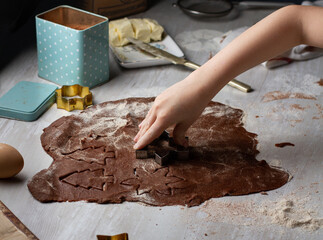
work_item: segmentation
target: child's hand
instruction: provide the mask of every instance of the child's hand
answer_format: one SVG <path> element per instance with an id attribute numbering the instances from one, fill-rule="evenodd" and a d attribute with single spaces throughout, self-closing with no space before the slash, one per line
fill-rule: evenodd
<path id="1" fill-rule="evenodd" d="M 201 92 L 198 88 L 198 85 L 191 73 L 189 77 L 167 89 L 158 96 L 146 117 L 139 126 L 140 130 L 134 139 L 136 143 L 134 147 L 136 149 L 142 148 L 151 142 L 156 138 L 167 128 L 171 126 L 174 126 L 173 136 L 176 143 L 182 145 L 186 145 L 185 138 L 185 134 L 188 128 L 192 125 L 202 112 L 208 102 L 203 99 Z"/>
<path id="2" fill-rule="evenodd" d="M 136 143 L 134 147 L 136 150 L 142 148 L 159 136 L 167 127 L 174 126 L 173 136 L 176 143 L 181 145 L 185 144 L 185 132 L 195 121 L 208 103 L 226 83 L 243 72 L 260 63 L 276 56 L 299 44 L 306 44 L 312 46 L 323 48 L 323 33 L 321 25 L 323 18 L 323 7 L 298 6 L 294 5 L 280 9 L 253 26 L 231 42 L 227 47 L 222 50 L 200 68 L 192 73 L 187 78 L 171 87 L 158 96 L 146 117 L 140 125 L 140 130 L 134 139 Z"/>

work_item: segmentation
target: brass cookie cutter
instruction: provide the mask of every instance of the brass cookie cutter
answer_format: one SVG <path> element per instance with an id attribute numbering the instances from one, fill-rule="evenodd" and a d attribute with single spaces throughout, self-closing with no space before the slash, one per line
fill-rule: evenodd
<path id="1" fill-rule="evenodd" d="M 101 235 L 97 235 L 97 240 L 128 240 L 128 235 L 127 233 L 123 233 L 121 234 L 120 234 L 112 236 Z"/>
<path id="2" fill-rule="evenodd" d="M 63 85 L 62 88 L 56 90 L 56 98 L 57 108 L 62 109 L 64 109 L 68 111 L 77 110 L 83 110 L 87 107 L 91 105 L 92 105 L 92 94 L 89 89 L 89 87 L 84 87 L 78 84 L 74 84 L 76 85 Z"/>
<path id="3" fill-rule="evenodd" d="M 166 165 L 171 161 L 175 159 L 182 160 L 187 160 L 189 157 L 189 148 L 185 147 L 175 144 L 174 140 L 171 136 L 170 138 L 168 131 L 164 131 L 160 136 L 159 138 L 158 138 L 151 144 L 142 149 L 136 150 L 136 158 L 138 159 L 142 159 L 153 158 L 155 162 L 162 166 Z M 158 147 L 154 146 L 160 141 L 164 141 L 168 142 L 168 148 Z M 187 142 L 189 137 L 185 137 Z"/>

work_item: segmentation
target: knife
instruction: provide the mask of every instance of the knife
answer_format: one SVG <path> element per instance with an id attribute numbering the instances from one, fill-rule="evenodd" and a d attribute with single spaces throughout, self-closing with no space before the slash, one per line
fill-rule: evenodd
<path id="1" fill-rule="evenodd" d="M 195 70 L 199 68 L 201 66 L 184 58 L 178 57 L 168 52 L 161 49 L 155 47 L 149 44 L 145 43 L 140 40 L 135 39 L 130 37 L 127 37 L 129 41 L 140 49 L 153 55 L 160 58 L 165 59 L 175 64 L 183 65 L 187 67 Z M 250 92 L 254 90 L 248 85 L 235 79 L 233 79 L 227 84 L 241 91 L 246 92 Z"/>

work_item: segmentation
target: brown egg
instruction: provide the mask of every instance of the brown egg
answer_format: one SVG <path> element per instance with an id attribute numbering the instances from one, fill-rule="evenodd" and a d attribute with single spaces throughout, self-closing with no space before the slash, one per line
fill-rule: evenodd
<path id="1" fill-rule="evenodd" d="M 21 155 L 15 148 L 7 144 L 1 143 L 0 144 L 0 178 L 9 178 L 14 176 L 19 173 L 22 169 L 24 165 L 23 157 Z"/>

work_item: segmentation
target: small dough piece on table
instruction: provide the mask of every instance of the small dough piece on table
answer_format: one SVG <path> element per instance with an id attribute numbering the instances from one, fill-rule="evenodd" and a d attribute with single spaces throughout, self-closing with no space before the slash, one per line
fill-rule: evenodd
<path id="1" fill-rule="evenodd" d="M 199 119 L 192 125 L 187 134 L 190 140 L 190 153 L 188 161 L 177 159 L 166 166 L 161 166 L 152 159 L 137 159 L 133 145 L 133 139 L 137 132 L 139 123 L 143 120 L 153 103 L 154 98 L 130 98 L 100 104 L 89 108 L 77 114 L 60 118 L 47 127 L 41 137 L 41 142 L 44 149 L 54 160 L 50 167 L 41 171 L 34 176 L 28 184 L 28 188 L 34 198 L 42 202 L 83 201 L 103 203 L 120 203 L 125 201 L 140 202 L 156 206 L 179 205 L 196 206 L 211 198 L 220 197 L 228 195 L 241 195 L 272 190 L 280 187 L 288 182 L 289 176 L 285 171 L 270 167 L 264 160 L 259 161 L 255 158 L 258 153 L 256 134 L 245 131 L 242 121 L 243 111 L 220 103 L 210 102 Z"/>
<path id="2" fill-rule="evenodd" d="M 141 19 L 130 19 L 134 32 L 134 36 L 135 38 L 147 43 L 150 42 L 150 35 L 151 31 L 150 26 L 146 22 Z"/>
<path id="3" fill-rule="evenodd" d="M 150 39 L 153 41 L 160 41 L 162 39 L 162 35 L 164 31 L 164 29 L 160 24 L 159 26 L 158 22 L 152 19 L 145 18 L 144 21 L 149 25 L 150 29 Z"/>
<path id="4" fill-rule="evenodd" d="M 127 39 L 127 37 L 134 37 L 134 33 L 131 22 L 127 18 L 123 18 L 123 19 L 116 20 L 109 23 L 109 40 L 111 45 L 116 46 L 123 46 L 129 43 L 129 42 Z"/>

